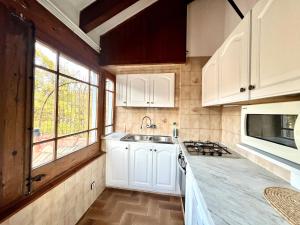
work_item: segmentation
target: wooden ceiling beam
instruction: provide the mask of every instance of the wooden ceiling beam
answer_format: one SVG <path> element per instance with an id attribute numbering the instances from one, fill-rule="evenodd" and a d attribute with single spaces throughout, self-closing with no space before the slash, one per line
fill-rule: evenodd
<path id="1" fill-rule="evenodd" d="M 139 0 L 97 0 L 90 5 L 83 9 L 80 13 L 80 27 L 83 31 L 87 33 L 94 29 L 122 11 L 124 10 L 138 1 Z"/>

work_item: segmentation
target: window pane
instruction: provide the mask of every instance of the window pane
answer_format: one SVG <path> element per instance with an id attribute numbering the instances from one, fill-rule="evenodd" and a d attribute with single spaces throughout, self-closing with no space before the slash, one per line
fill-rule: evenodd
<path id="1" fill-rule="evenodd" d="M 89 80 L 89 70 L 86 68 L 76 63 L 65 57 L 61 55 L 59 59 L 59 67 L 60 73 L 70 76 L 83 81 L 88 82 Z"/>
<path id="2" fill-rule="evenodd" d="M 84 133 L 64 138 L 58 140 L 57 145 L 58 143 L 57 150 L 57 158 L 60 158 L 71 153 L 81 149 L 87 146 L 87 132 Z"/>
<path id="3" fill-rule="evenodd" d="M 113 123 L 113 93 L 108 91 L 106 91 L 106 110 L 105 125 L 112 125 Z"/>
<path id="4" fill-rule="evenodd" d="M 97 130 L 92 130 L 94 131 L 90 131 L 89 134 L 89 144 L 93 144 L 93 143 L 97 142 Z"/>
<path id="5" fill-rule="evenodd" d="M 55 101 L 56 75 L 47 71 L 36 68 L 35 70 L 34 93 L 34 119 L 33 142 L 35 143 L 43 140 L 47 140 L 53 138 L 54 138 L 55 128 Z"/>
<path id="6" fill-rule="evenodd" d="M 114 91 L 114 84 L 111 80 L 107 79 L 106 80 L 106 90 L 113 91 Z"/>
<path id="7" fill-rule="evenodd" d="M 113 126 L 109 126 L 105 128 L 105 135 L 111 134 L 113 131 Z"/>
<path id="8" fill-rule="evenodd" d="M 66 78 L 60 76 L 59 81 L 59 87 L 58 118 L 58 135 L 62 136 L 83 131 L 88 129 L 88 119 L 89 85 Z"/>
<path id="9" fill-rule="evenodd" d="M 33 146 L 32 157 L 32 168 L 36 168 L 40 166 L 48 163 L 54 160 L 54 142 L 52 141 L 50 142 L 43 143 L 41 144 L 37 144 Z"/>
<path id="10" fill-rule="evenodd" d="M 97 123 L 98 107 L 98 88 L 91 86 L 90 93 L 90 129 L 98 128 L 97 127 Z"/>
<path id="11" fill-rule="evenodd" d="M 91 71 L 90 83 L 98 86 L 99 84 L 99 78 L 98 74 L 94 73 L 96 72 Z"/>
<path id="12" fill-rule="evenodd" d="M 57 53 L 39 42 L 36 42 L 35 45 L 35 64 L 41 66 L 45 67 L 52 70 L 56 70 L 57 68 Z"/>

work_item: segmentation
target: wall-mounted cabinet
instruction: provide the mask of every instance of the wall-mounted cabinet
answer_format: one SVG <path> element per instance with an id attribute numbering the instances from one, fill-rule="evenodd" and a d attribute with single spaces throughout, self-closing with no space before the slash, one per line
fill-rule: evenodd
<path id="1" fill-rule="evenodd" d="M 300 26 L 300 1 L 294 0 L 282 1 L 260 0 L 253 9 L 242 21 L 211 59 L 203 69 L 203 97 L 202 102 L 203 106 L 226 104 L 269 97 L 280 96 L 300 93 L 300 66 L 299 62 L 300 54 L 300 30 L 295 28 Z M 218 92 L 211 89 L 219 85 Z"/>
<path id="2" fill-rule="evenodd" d="M 254 89 L 250 92 L 251 99 L 255 99 L 283 95 L 292 94 L 300 92 L 300 65 L 299 61 L 300 57 L 300 1 L 298 0 L 275 1 L 267 0 L 260 0 L 252 11 L 252 47 L 251 84 Z"/>
<path id="3" fill-rule="evenodd" d="M 175 107 L 175 73 L 161 73 L 159 74 L 136 74 L 118 75 L 116 80 L 117 84 L 117 95 L 116 106 L 141 107 Z"/>

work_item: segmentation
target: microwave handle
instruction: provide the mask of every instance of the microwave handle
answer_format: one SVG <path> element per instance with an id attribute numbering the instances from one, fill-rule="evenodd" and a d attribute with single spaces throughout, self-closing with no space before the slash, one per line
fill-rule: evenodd
<path id="1" fill-rule="evenodd" d="M 299 114 L 296 120 L 294 128 L 294 137 L 296 145 L 298 150 L 300 150 L 300 114 Z"/>

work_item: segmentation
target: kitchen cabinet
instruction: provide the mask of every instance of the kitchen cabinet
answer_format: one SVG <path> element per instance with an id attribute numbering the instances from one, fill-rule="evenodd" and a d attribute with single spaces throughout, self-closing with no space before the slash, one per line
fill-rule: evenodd
<path id="1" fill-rule="evenodd" d="M 150 104 L 150 79 L 149 75 L 142 75 L 136 74 L 138 75 L 128 75 L 127 82 L 127 106 L 138 107 L 145 106 L 149 106 Z"/>
<path id="2" fill-rule="evenodd" d="M 130 186 L 137 188 L 141 188 L 145 190 L 150 189 L 152 186 L 152 172 L 153 166 L 152 161 L 153 153 L 153 149 L 151 145 L 142 143 L 131 143 L 130 146 L 130 172 L 129 170 L 130 178 Z"/>
<path id="3" fill-rule="evenodd" d="M 219 101 L 221 104 L 233 102 L 243 101 L 249 99 L 249 92 L 248 88 L 249 84 L 249 76 L 250 60 L 249 56 L 250 52 L 250 29 L 251 15 L 247 14 L 243 20 L 226 40 L 219 50 Z"/>
<path id="4" fill-rule="evenodd" d="M 129 158 L 129 143 L 117 141 L 109 140 L 106 143 L 107 152 L 106 157 L 107 157 L 106 170 L 106 177 L 107 177 L 106 181 L 108 186 L 124 187 L 128 186 L 128 182 L 129 166 L 128 162 Z"/>
<path id="5" fill-rule="evenodd" d="M 283 95 L 292 94 L 300 92 L 300 66 L 299 62 L 300 54 L 300 0 L 294 0 L 276 1 L 270 0 L 260 0 L 252 10 L 252 50 L 251 81 L 252 89 L 250 95 L 251 99 L 255 99 Z"/>
<path id="6" fill-rule="evenodd" d="M 126 106 L 127 104 L 127 76 L 125 75 L 118 75 L 120 76 L 116 76 L 116 106 Z"/>
<path id="7" fill-rule="evenodd" d="M 175 101 L 174 97 L 175 89 L 175 75 L 172 73 L 168 74 L 154 74 L 149 76 L 150 78 L 150 106 L 153 107 L 174 107 Z"/>
<path id="8" fill-rule="evenodd" d="M 117 84 L 117 106 L 140 107 L 174 107 L 175 103 L 175 73 L 161 73 L 159 74 L 136 74 L 118 75 L 116 80 Z"/>
<path id="9" fill-rule="evenodd" d="M 215 105 L 218 104 L 219 100 L 219 85 L 218 56 L 218 52 L 216 52 L 207 63 L 204 67 L 203 69 L 202 82 L 202 93 L 203 91 L 202 98 L 202 105 L 205 106 Z"/>
<path id="10" fill-rule="evenodd" d="M 107 141 L 106 147 L 107 149 L 107 185 L 113 187 L 118 187 L 163 193 L 171 193 L 176 194 L 177 162 L 177 145 L 173 144 L 163 144 L 143 143 L 133 142 L 111 141 Z"/>
<path id="11" fill-rule="evenodd" d="M 189 167 L 187 167 L 186 180 L 186 193 L 185 198 L 186 196 L 185 205 L 185 224 L 188 225 L 210 225 L 214 224 L 210 215 L 209 216 L 209 212 L 204 205 L 205 205 L 204 200 L 197 186 L 197 184 L 193 176 Z"/>
<path id="12" fill-rule="evenodd" d="M 159 190 L 164 190 L 169 192 L 173 192 L 175 191 L 176 183 L 176 172 L 177 168 L 176 163 L 177 152 L 176 145 L 175 145 L 154 144 L 156 145 L 153 145 L 153 188 Z"/>

